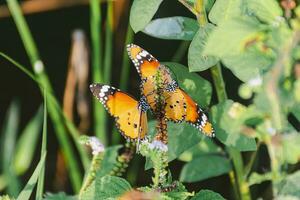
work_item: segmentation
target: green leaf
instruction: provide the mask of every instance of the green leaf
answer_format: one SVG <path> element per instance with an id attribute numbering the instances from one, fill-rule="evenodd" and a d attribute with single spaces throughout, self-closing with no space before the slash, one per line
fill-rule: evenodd
<path id="1" fill-rule="evenodd" d="M 210 83 L 195 73 L 188 72 L 188 68 L 178 63 L 166 62 L 167 63 L 163 63 L 168 66 L 175 75 L 180 87 L 191 96 L 194 101 L 195 101 L 203 108 L 208 106 L 210 102 L 212 93 L 212 87 Z"/>
<path id="2" fill-rule="evenodd" d="M 242 14 L 241 8 L 242 4 L 242 0 L 217 0 L 214 4 L 210 12 L 209 11 L 209 16 L 208 16 L 210 21 L 215 24 L 218 24 L 223 21 L 226 20 L 236 17 L 240 17 Z"/>
<path id="3" fill-rule="evenodd" d="M 41 153 L 41 157 L 42 159 L 42 155 L 47 152 L 47 115 L 47 99 L 46 90 L 44 90 L 44 96 L 43 117 L 43 123 L 42 138 Z M 43 166 L 41 170 L 40 175 L 38 179 L 37 187 L 36 192 L 36 200 L 41 200 L 44 192 L 45 178 L 45 166 Z"/>
<path id="4" fill-rule="evenodd" d="M 175 17 L 160 18 L 152 21 L 147 25 L 143 31 L 145 33 L 153 37 L 159 38 L 161 39 L 182 40 L 192 40 L 197 31 L 199 27 L 198 22 L 194 19 L 186 17 L 175 16 Z"/>
<path id="5" fill-rule="evenodd" d="M 262 182 L 266 181 L 270 181 L 274 178 L 272 173 L 270 172 L 262 174 L 259 174 L 255 172 L 251 173 L 251 174 L 248 181 L 249 186 L 262 183 Z"/>
<path id="6" fill-rule="evenodd" d="M 167 127 L 168 133 L 168 161 L 172 161 L 178 157 L 185 151 L 196 144 L 200 141 L 202 137 L 204 137 L 200 131 L 188 124 L 184 123 L 176 124 L 177 123 L 168 122 L 168 129 Z M 156 132 L 155 125 L 156 125 L 156 121 L 150 121 L 148 127 L 149 125 L 149 135 L 154 136 Z M 145 166 L 145 169 L 150 169 L 152 166 L 152 164 L 147 158 Z"/>
<path id="7" fill-rule="evenodd" d="M 30 197 L 36 184 L 42 168 L 43 167 L 45 163 L 46 153 L 41 157 L 41 159 L 38 164 L 31 177 L 24 188 L 19 195 L 17 199 L 18 200 L 28 200 Z"/>
<path id="8" fill-rule="evenodd" d="M 173 199 L 178 199 L 183 200 L 187 199 L 191 196 L 193 196 L 193 193 L 188 192 L 184 185 L 181 183 L 177 181 L 176 184 L 177 184 L 177 188 L 174 190 L 173 190 L 170 192 L 160 193 L 162 194 L 162 199 L 164 199 L 163 197 L 165 197 L 167 199 L 171 198 L 170 199 L 170 200 Z"/>
<path id="9" fill-rule="evenodd" d="M 279 5 L 277 1 L 273 0 L 262 0 L 264 1 L 258 0 L 246 0 L 245 3 L 248 10 L 249 14 L 253 15 L 253 14 L 257 17 L 262 21 L 274 25 L 275 21 L 277 20 L 278 23 L 283 20 L 283 19 L 284 18 L 280 19 L 278 17 L 283 15 L 283 12 Z"/>
<path id="10" fill-rule="evenodd" d="M 42 107 L 40 107 L 34 117 L 28 122 L 19 139 L 16 146 L 16 151 L 14 159 L 14 166 L 15 172 L 19 175 L 23 174 L 30 166 L 34 155 L 36 151 L 37 142 L 40 134 L 42 122 L 43 120 L 43 111 Z"/>
<path id="11" fill-rule="evenodd" d="M 250 138 L 245 135 L 241 134 L 241 131 L 246 120 L 257 117 L 260 117 L 260 113 L 253 107 L 247 108 L 240 104 L 236 103 L 235 104 L 232 100 L 228 100 L 212 107 L 211 111 L 212 115 L 212 120 L 214 128 L 215 128 L 216 136 L 219 140 L 227 146 L 233 147 L 240 151 L 256 151 L 256 142 L 254 138 Z"/>
<path id="12" fill-rule="evenodd" d="M 208 56 L 203 53 L 204 48 L 208 37 L 215 27 L 215 26 L 209 23 L 202 27 L 200 28 L 195 36 L 192 41 L 189 48 L 188 55 L 188 62 L 189 70 L 192 71 L 202 71 L 207 69 L 215 65 L 218 61 L 217 57 L 212 56 Z"/>
<path id="13" fill-rule="evenodd" d="M 221 148 L 214 143 L 214 141 L 207 137 L 205 137 L 196 145 L 195 145 L 180 155 L 179 160 L 183 161 L 188 162 L 195 158 L 203 155 L 220 153 L 221 152 Z"/>
<path id="14" fill-rule="evenodd" d="M 222 58 L 230 56 L 234 56 L 244 52 L 249 44 L 254 45 L 253 42 L 254 40 L 255 44 L 263 38 L 263 33 L 259 32 L 263 29 L 258 22 L 249 18 L 235 18 L 233 19 L 224 21 L 217 27 L 214 30 L 210 35 L 207 40 L 207 42 L 204 50 L 204 54 L 218 57 Z"/>
<path id="15" fill-rule="evenodd" d="M 210 190 L 202 190 L 199 192 L 192 198 L 189 200 L 225 200 L 221 195 Z"/>
<path id="16" fill-rule="evenodd" d="M 184 165 L 180 175 L 180 181 L 187 182 L 195 182 L 199 181 L 218 176 L 224 174 L 228 173 L 231 169 L 231 165 L 229 160 L 227 158 L 215 155 L 205 155 L 197 158 Z"/>
<path id="17" fill-rule="evenodd" d="M 282 142 L 282 146 L 283 156 L 282 156 L 285 161 L 290 164 L 296 164 L 300 159 L 300 137 L 299 133 L 294 133 L 292 134 L 288 134 L 284 135 Z"/>
<path id="18" fill-rule="evenodd" d="M 14 100 L 10 105 L 6 114 L 3 128 L 2 128 L 0 144 L 1 161 L 0 164 L 4 174 L 6 185 L 8 186 L 7 191 L 9 195 L 13 196 L 17 196 L 20 190 L 20 183 L 13 169 L 12 163 L 15 151 L 15 146 L 18 129 L 19 125 L 20 113 L 20 106 L 19 101 Z"/>
<path id="19" fill-rule="evenodd" d="M 287 176 L 282 182 L 277 185 L 276 186 L 276 187 L 278 191 L 278 195 L 282 197 L 287 196 L 298 197 L 300 200 L 300 171 L 298 171 L 294 173 Z"/>
<path id="20" fill-rule="evenodd" d="M 132 28 L 135 33 L 144 29 L 146 26 L 151 20 L 154 15 L 158 9 L 163 0 L 134 0 L 130 11 L 130 24 Z"/>
<path id="21" fill-rule="evenodd" d="M 50 193 L 46 193 L 46 195 L 44 199 L 42 200 L 74 200 L 78 199 L 74 196 L 70 196 L 64 193 L 64 192 L 60 192 L 55 194 Z"/>
<path id="22" fill-rule="evenodd" d="M 104 157 L 101 163 L 101 166 L 98 172 L 97 171 L 97 176 L 100 177 L 104 176 L 104 175 L 108 174 L 112 171 L 116 164 L 117 163 L 118 151 L 122 146 L 123 145 L 115 145 L 117 146 L 112 146 L 105 149 Z"/>
<path id="23" fill-rule="evenodd" d="M 82 195 L 82 199 L 89 200 L 101 199 L 105 200 L 112 199 L 110 200 L 115 199 L 126 192 L 131 190 L 132 189 L 130 185 L 125 179 L 118 177 L 106 175 L 107 176 L 100 177 L 96 177 L 95 181 L 84 191 Z"/>
<path id="24" fill-rule="evenodd" d="M 230 69 L 235 76 L 241 80 L 245 82 L 246 82 L 262 74 L 262 72 L 271 66 L 273 62 L 273 59 L 269 56 L 262 53 L 257 50 L 248 50 L 240 54 L 231 56 L 227 56 L 222 59 L 223 64 L 229 69 Z"/>

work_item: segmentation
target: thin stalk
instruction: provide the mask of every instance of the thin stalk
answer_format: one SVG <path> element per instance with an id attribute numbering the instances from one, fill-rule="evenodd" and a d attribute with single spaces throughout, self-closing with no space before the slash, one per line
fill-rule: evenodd
<path id="1" fill-rule="evenodd" d="M 100 69 L 102 61 L 102 57 L 101 42 L 100 43 L 101 35 L 101 10 L 99 4 L 99 0 L 90 0 L 90 9 L 91 13 L 90 18 L 91 38 L 92 42 L 92 79 L 94 83 L 102 83 L 103 81 L 102 73 Z M 96 135 L 104 145 L 106 145 L 108 141 L 107 142 L 106 129 L 106 114 L 104 109 L 103 106 L 101 106 L 99 102 L 94 99 L 93 101 L 94 109 L 94 118 L 95 130 L 94 130 Z"/>
<path id="2" fill-rule="evenodd" d="M 122 65 L 120 81 L 120 89 L 125 90 L 128 88 L 128 81 L 130 69 L 130 62 L 129 57 L 127 51 L 127 44 L 129 44 L 133 42 L 134 35 L 130 25 L 128 22 L 128 24 L 126 36 L 124 48 L 123 52 Z"/>
<path id="3" fill-rule="evenodd" d="M 112 60 L 112 55 L 113 37 L 113 3 L 112 1 L 108 1 L 107 4 L 107 11 L 106 24 L 105 43 L 104 59 L 103 63 L 104 69 L 104 82 L 108 85 L 111 81 Z"/>
<path id="4" fill-rule="evenodd" d="M 41 158 L 42 160 L 42 155 L 46 155 L 47 143 L 47 103 L 46 92 L 46 88 L 44 91 L 44 108 L 43 123 L 42 140 L 41 154 Z M 45 166 L 44 164 L 41 170 L 40 175 L 38 179 L 37 189 L 36 194 L 36 200 L 42 200 L 43 196 L 44 189 L 45 171 Z"/>
<path id="5" fill-rule="evenodd" d="M 184 56 L 190 44 L 190 41 L 182 41 L 174 54 L 171 60 L 173 61 L 171 62 L 180 62 Z"/>
<path id="6" fill-rule="evenodd" d="M 26 51 L 29 57 L 34 71 L 37 78 L 41 84 L 41 88 L 46 88 L 50 91 L 53 91 L 49 81 L 46 73 L 45 73 L 43 64 L 39 56 L 37 49 L 30 31 L 19 6 L 18 2 L 15 0 L 7 0 L 8 6 L 12 14 Z M 74 190 L 77 191 L 80 189 L 81 180 L 81 176 L 78 164 L 75 159 L 75 155 L 71 146 L 71 144 L 67 136 L 67 132 L 65 129 L 63 122 L 58 114 L 54 104 L 49 102 L 48 109 L 49 114 L 54 124 L 55 132 L 56 133 L 66 159 L 67 166 L 69 169 L 70 176 L 72 185 Z"/>
<path id="7" fill-rule="evenodd" d="M 79 152 L 82 163 L 86 170 L 87 166 L 88 168 L 89 162 L 90 162 L 86 151 L 81 147 L 77 141 L 80 134 L 79 133 L 73 123 L 68 120 L 64 115 L 64 114 L 55 97 L 53 93 L 49 92 L 47 89 L 46 94 L 44 92 L 43 95 L 48 95 L 49 99 L 49 101 L 53 101 L 57 110 L 64 119 L 66 127 L 69 131 L 72 137 Z M 41 81 L 36 78 L 35 75 L 26 68 L 19 63 L 12 59 L 12 58 L 1 52 L 0 51 L 0 56 L 1 56 L 11 63 L 23 72 L 28 76 L 36 83 L 40 86 L 43 85 Z M 43 90 L 44 90 L 42 87 L 40 88 Z"/>
<path id="8" fill-rule="evenodd" d="M 126 91 L 128 87 L 128 81 L 130 69 L 130 62 L 129 57 L 127 53 L 127 44 L 132 43 L 133 39 L 133 32 L 131 28 L 129 22 L 128 24 L 126 36 L 123 53 L 122 63 L 121 74 L 119 85 L 120 89 Z M 118 132 L 116 127 L 114 126 L 112 133 L 112 143 L 114 144 L 118 144 L 121 138 L 120 134 Z"/>
<path id="9" fill-rule="evenodd" d="M 236 198 L 241 198 L 239 199 L 246 200 L 251 199 L 250 191 L 249 187 L 244 178 L 244 174 L 243 163 L 242 157 L 239 151 L 235 149 L 230 147 L 226 147 L 226 150 L 230 156 L 232 160 L 233 167 L 234 171 L 234 176 L 230 176 L 233 187 L 235 192 Z M 213 80 L 217 93 L 219 103 L 220 102 L 224 101 L 227 99 L 227 95 L 224 82 L 220 63 L 217 63 L 217 65 L 212 67 L 211 70 Z M 196 0 L 194 6 L 194 7 L 197 12 L 197 20 L 201 28 L 202 27 L 204 26 L 208 23 L 205 9 L 205 5 L 204 0 Z"/>

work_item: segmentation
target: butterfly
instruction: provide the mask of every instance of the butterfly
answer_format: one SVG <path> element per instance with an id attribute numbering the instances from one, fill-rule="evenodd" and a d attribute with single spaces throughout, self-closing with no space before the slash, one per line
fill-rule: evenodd
<path id="1" fill-rule="evenodd" d="M 108 85 L 100 84 L 91 84 L 90 89 L 93 95 L 100 101 L 111 116 L 115 118 L 116 125 L 119 131 L 126 139 L 133 140 L 140 140 L 144 139 L 147 134 L 148 127 L 147 126 L 147 118 L 146 111 L 150 108 L 143 97 L 138 101 L 132 97 L 128 94 L 114 87 Z"/>
<path id="2" fill-rule="evenodd" d="M 158 60 L 145 50 L 138 46 L 134 44 L 128 44 L 127 47 L 128 54 L 136 68 L 138 73 L 141 78 L 141 93 L 145 98 L 151 108 L 152 112 L 156 111 L 157 101 L 155 101 L 155 98 L 158 94 L 156 87 L 155 77 L 159 72 L 163 86 L 164 84 L 164 89 L 162 94 L 165 100 L 165 104 L 164 108 L 165 118 L 170 121 L 176 122 L 180 122 L 184 121 L 190 124 L 195 127 L 206 135 L 211 137 L 215 137 L 214 130 L 212 125 L 208 120 L 208 118 L 203 111 L 198 105 L 183 89 L 179 87 L 178 83 L 174 79 L 171 72 L 166 66 L 161 64 Z"/>

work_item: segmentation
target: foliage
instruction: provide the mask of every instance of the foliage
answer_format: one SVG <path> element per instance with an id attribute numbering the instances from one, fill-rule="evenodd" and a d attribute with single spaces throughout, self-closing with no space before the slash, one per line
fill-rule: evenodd
<path id="1" fill-rule="evenodd" d="M 300 151 L 299 144 L 300 98 L 299 94 L 300 84 L 299 52 L 300 32 L 300 6 L 295 1 L 257 0 L 177 0 L 193 14 L 194 18 L 182 16 L 160 17 L 157 13 L 163 0 L 133 0 L 130 11 L 130 25 L 135 33 L 140 32 L 149 36 L 165 40 L 177 40 L 189 45 L 187 51 L 187 66 L 174 62 L 164 62 L 178 83 L 204 110 L 208 110 L 210 120 L 214 127 L 216 139 L 204 138 L 197 129 L 185 123 L 166 122 L 164 117 L 160 118 L 154 114 L 154 120 L 148 122 L 149 132 L 146 140 L 137 142 L 137 146 L 128 142 L 124 145 L 111 145 L 107 136 L 106 118 L 102 110 L 98 112 L 98 105 L 94 105 L 94 119 L 100 123 L 94 125 L 96 135 L 104 144 L 99 152 L 95 151 L 95 146 L 89 143 L 93 151 L 93 157 L 89 158 L 87 152 L 78 144 L 79 134 L 75 124 L 67 119 L 54 94 L 31 34 L 16 0 L 7 0 L 9 6 L 35 73 L 35 75 L 9 57 L 2 53 L 0 55 L 15 65 L 29 76 L 40 88 L 48 106 L 44 107 L 44 117 L 40 109 L 27 124 L 21 136 L 17 138 L 20 111 L 18 102 L 13 102 L 8 109 L 1 135 L 1 161 L 0 191 L 5 187 L 8 194 L 19 199 L 29 199 L 37 182 L 40 183 L 37 199 L 40 200 L 44 191 L 43 184 L 44 165 L 46 157 L 46 142 L 45 138 L 47 125 L 45 114 L 47 110 L 52 120 L 57 137 L 63 150 L 75 196 L 69 196 L 64 193 L 46 194 L 45 199 L 128 199 L 132 195 L 157 199 L 224 199 L 221 195 L 212 191 L 203 189 L 197 193 L 187 191 L 184 182 L 198 182 L 224 175 L 229 176 L 232 190 L 229 198 L 247 200 L 258 196 L 250 186 L 259 187 L 261 183 L 269 180 L 272 184 L 272 199 L 300 199 L 299 182 L 299 165 Z M 101 24 L 101 11 L 96 0 L 91 0 L 91 34 L 93 50 L 92 56 L 93 64 L 93 81 L 111 81 L 111 59 L 112 34 L 111 29 L 112 4 L 108 3 L 106 23 L 104 68 L 98 68 L 102 63 L 101 43 L 103 39 L 99 28 Z M 129 183 L 123 176 L 135 151 L 146 159 L 145 168 L 153 170 L 152 183 L 142 187 Z M 27 172 L 32 162 L 42 123 L 44 123 L 43 132 L 43 146 L 40 161 L 24 189 L 20 191 L 20 181 L 18 176 Z M 226 92 L 232 85 L 223 74 L 224 67 L 241 83 L 235 95 Z M 180 181 L 173 180 L 175 176 L 169 168 L 175 158 L 184 162 L 179 177 Z M 270 158 L 268 169 L 259 165 L 259 159 Z M 70 140 L 74 143 L 81 159 L 76 159 Z M 79 160 L 85 169 L 85 178 L 81 186 L 83 174 L 79 167 Z M 212 81 L 208 81 L 200 76 L 210 72 Z M 157 89 L 161 80 L 156 74 L 155 78 Z M 264 155 L 260 150 L 261 145 L 268 150 Z M 71 132 L 72 140 L 67 136 L 67 131 Z M 164 134 L 168 135 L 163 139 L 158 138 Z M 37 66 L 42 66 L 42 71 L 37 70 Z M 7 195 L 0 199 L 10 199 Z M 130 27 L 127 35 L 130 39 Z M 167 130 L 160 132 L 159 128 Z M 296 4 L 283 4 L 288 2 Z"/>

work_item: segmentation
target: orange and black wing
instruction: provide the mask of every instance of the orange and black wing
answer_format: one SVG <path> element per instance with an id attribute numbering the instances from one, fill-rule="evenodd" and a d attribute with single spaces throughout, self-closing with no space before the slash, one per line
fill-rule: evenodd
<path id="1" fill-rule="evenodd" d="M 208 118 L 201 108 L 198 105 L 189 95 L 180 88 L 178 88 L 173 92 L 168 92 L 167 96 L 168 94 L 168 98 L 166 102 L 173 102 L 168 106 L 166 106 L 166 118 L 171 121 L 178 122 L 183 121 L 179 119 L 181 118 L 185 118 L 183 120 L 190 124 L 198 129 L 206 135 L 210 137 L 214 137 L 214 130 L 211 123 L 208 120 Z"/>
<path id="2" fill-rule="evenodd" d="M 140 139 L 146 138 L 147 130 L 147 117 L 145 111 L 143 111 L 137 100 L 136 100 L 126 93 L 119 90 L 113 87 L 107 85 L 97 84 L 90 85 L 90 89 L 93 94 L 104 106 L 111 116 L 115 117 L 116 125 L 121 133 L 125 138 L 134 140 L 139 138 Z"/>
<path id="3" fill-rule="evenodd" d="M 128 54 L 130 58 L 135 66 L 138 72 L 142 79 L 144 78 L 148 78 L 153 76 L 156 75 L 158 69 L 160 65 L 159 61 L 149 53 L 145 50 L 138 46 L 134 44 L 128 44 L 127 47 Z"/>

